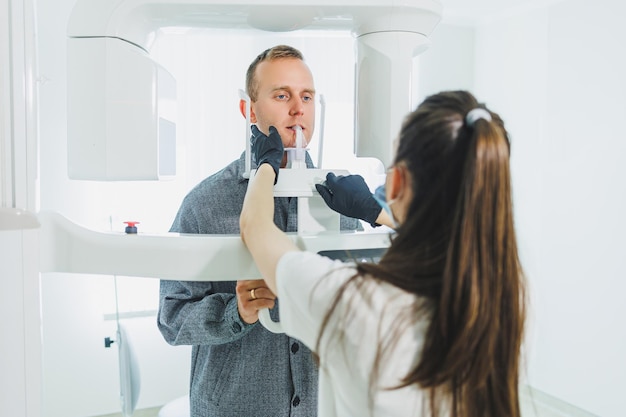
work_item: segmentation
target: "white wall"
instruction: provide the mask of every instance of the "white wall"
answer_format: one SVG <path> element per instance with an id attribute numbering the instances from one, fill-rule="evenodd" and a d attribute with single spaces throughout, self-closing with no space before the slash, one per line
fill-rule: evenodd
<path id="1" fill-rule="evenodd" d="M 621 319 L 626 317 L 626 306 L 622 299 L 626 290 L 623 234 L 626 230 L 623 214 L 626 208 L 624 189 L 626 142 L 622 120 L 626 111 L 626 80 L 626 49 L 625 4 L 618 0 L 570 0 L 542 9 L 485 23 L 477 28 L 476 94 L 504 117 L 512 136 L 512 156 L 516 212 L 523 259 L 531 290 L 531 323 L 528 343 L 528 382 L 540 390 L 600 416 L 615 417 L 623 415 L 622 393 L 626 385 L 626 331 Z"/>
<path id="2" fill-rule="evenodd" d="M 417 73 L 418 87 L 416 94 L 415 107 L 427 96 L 445 90 L 473 90 L 475 79 L 475 30 L 473 26 L 456 25 L 441 23 L 431 35 L 431 46 L 417 58 L 415 69 Z"/>
<path id="3" fill-rule="evenodd" d="M 626 227 L 621 217 L 626 201 L 620 181 L 626 174 L 622 160 L 626 155 L 626 138 L 620 123 L 626 110 L 623 98 L 626 93 L 626 50 L 623 46 L 626 31 L 619 19 L 626 15 L 625 6 L 616 0 L 602 0 L 592 4 L 583 0 L 555 2 L 548 8 L 519 8 L 517 13 L 494 15 L 474 26 L 441 24 L 432 36 L 432 47 L 419 58 L 419 98 L 443 90 L 468 89 L 503 117 L 512 138 L 512 162 L 516 218 L 522 261 L 529 280 L 530 307 L 526 347 L 525 382 L 549 396 L 535 397 L 535 401 L 551 401 L 550 396 L 598 416 L 609 417 L 624 415 L 620 401 L 626 383 L 626 332 L 618 319 L 626 316 L 621 297 L 626 285 L 621 278 L 625 264 L 621 253 L 626 247 L 620 239 Z"/>

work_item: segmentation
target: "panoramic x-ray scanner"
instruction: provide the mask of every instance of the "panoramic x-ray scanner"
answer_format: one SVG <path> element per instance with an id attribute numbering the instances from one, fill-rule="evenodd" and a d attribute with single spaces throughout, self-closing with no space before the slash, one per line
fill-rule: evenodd
<path id="1" fill-rule="evenodd" d="M 70 179 L 93 181 L 131 181 L 168 179 L 176 175 L 177 116 L 174 110 L 177 97 L 175 78 L 151 57 L 151 49 L 161 29 L 173 27 L 278 31 L 312 30 L 348 31 L 355 37 L 355 154 L 360 157 L 375 157 L 387 166 L 392 160 L 392 141 L 400 129 L 402 118 L 412 109 L 411 92 L 414 58 L 428 47 L 428 37 L 441 19 L 442 6 L 439 0 L 358 0 L 346 1 L 326 0 L 274 1 L 246 0 L 78 0 L 71 14 L 67 29 L 67 122 L 68 174 Z M 173 233 L 160 235 L 97 232 L 78 225 L 55 212 L 40 212 L 29 224 L 39 228 L 39 271 L 47 272 L 115 275 L 192 281 L 257 279 L 260 275 L 239 236 L 178 235 Z M 298 246 L 309 251 L 331 253 L 386 248 L 389 242 L 388 233 L 357 232 L 339 233 L 338 216 L 327 208 L 313 185 L 325 177 L 327 170 L 294 168 L 281 170 L 275 194 L 298 197 L 299 231 L 290 235 Z M 26 351 L 25 363 L 40 364 L 39 350 Z M 41 307 L 33 302 L 27 315 L 36 317 Z M 274 325 L 267 314 L 262 323 L 275 331 Z M 30 372 L 30 381 L 37 380 L 36 372 Z"/>
<path id="2" fill-rule="evenodd" d="M 359 0 L 338 2 L 326 0 L 274 1 L 269 4 L 263 1 L 161 0 L 91 1 L 81 0 L 74 7 L 68 26 L 68 170 L 70 178 L 92 180 L 129 180 L 158 179 L 175 174 L 175 121 L 167 113 L 168 102 L 175 100 L 176 83 L 170 74 L 150 57 L 150 50 L 159 29 L 171 26 L 240 29 L 255 28 L 268 31 L 317 30 L 343 30 L 352 32 L 356 39 L 356 155 L 375 157 L 387 164 L 391 156 L 391 140 L 397 133 L 401 119 L 410 108 L 410 92 L 413 58 L 426 49 L 429 43 L 428 36 L 440 20 L 442 8 L 440 2 L 435 0 L 389 1 Z"/>
<path id="3" fill-rule="evenodd" d="M 442 8 L 439 1 L 416 0 L 399 3 L 367 0 L 344 2 L 340 5 L 329 1 L 274 2 L 270 5 L 260 1 L 175 1 L 129 0 L 116 2 L 86 0 L 76 3 L 68 25 L 68 172 L 71 179 L 111 181 L 163 179 L 176 174 L 176 120 L 166 111 L 176 99 L 176 80 L 150 57 L 150 50 L 159 29 L 171 26 L 240 29 L 254 28 L 268 31 L 319 30 L 347 30 L 356 37 L 355 152 L 360 157 L 375 157 L 388 165 L 392 152 L 392 140 L 399 130 L 402 118 L 411 108 L 410 98 L 413 58 L 428 47 L 428 36 L 440 20 Z M 189 236 L 142 236 L 138 239 L 86 230 L 54 213 L 42 213 L 42 271 L 111 274 L 185 280 L 232 280 L 258 277 L 258 272 L 238 236 L 207 237 Z M 298 197 L 299 231 L 293 237 L 302 248 L 316 252 L 384 248 L 389 243 L 386 234 L 338 233 L 339 216 L 329 210 L 315 191 L 314 184 L 324 178 L 328 170 L 284 169 L 275 188 L 276 195 Z M 262 321 L 271 330 L 278 331 L 265 314 Z"/>
<path id="4" fill-rule="evenodd" d="M 366 0 L 337 2 L 331 1 L 275 1 L 270 4 L 261 1 L 211 0 L 133 0 L 107 1 L 79 0 L 72 12 L 68 26 L 68 171 L 71 179 L 108 181 L 158 179 L 175 175 L 176 119 L 167 115 L 168 103 L 176 99 L 176 82 L 170 74 L 150 57 L 150 50 L 159 29 L 173 26 L 239 29 L 255 28 L 269 31 L 314 30 L 345 30 L 354 34 L 356 46 L 355 150 L 358 157 L 375 157 L 388 165 L 392 152 L 392 140 L 399 130 L 402 119 L 411 108 L 412 59 L 428 47 L 428 37 L 441 18 L 442 6 L 438 0 L 421 0 L 397 2 Z M 130 239 L 122 234 L 100 233 L 85 229 L 55 213 L 39 213 L 42 225 L 41 246 L 41 268 L 43 272 L 70 272 L 148 277 L 183 280 L 232 280 L 258 277 L 258 272 L 238 236 L 139 235 Z M 314 183 L 325 177 L 326 170 L 284 169 L 276 187 L 276 194 L 296 196 L 313 209 L 301 211 L 312 219 L 303 223 L 293 238 L 304 249 L 315 251 L 379 248 L 389 244 L 384 233 L 337 233 L 338 219 L 326 220 L 330 215 L 314 188 Z"/>
<path id="5" fill-rule="evenodd" d="M 171 26 L 240 29 L 256 28 L 269 31 L 316 30 L 343 30 L 352 32 L 356 40 L 355 152 L 358 157 L 377 157 L 386 165 L 391 162 L 392 144 L 405 114 L 411 110 L 412 59 L 428 47 L 428 37 L 441 18 L 442 7 L 439 1 L 423 0 L 396 2 L 366 0 L 341 2 L 312 0 L 274 2 L 207 0 L 181 1 L 128 0 L 115 2 L 84 0 L 75 5 L 68 26 L 68 171 L 70 178 L 86 180 L 148 180 L 165 178 L 176 174 L 176 120 L 166 112 L 176 98 L 176 82 L 170 74 L 150 57 L 150 50 L 159 29 Z M 44 270 L 55 271 L 130 275 L 185 280 L 204 280 L 253 278 L 258 276 L 255 266 L 238 237 L 143 236 L 139 239 L 128 239 L 124 236 L 101 234 L 85 230 L 54 214 L 42 214 L 44 250 L 42 264 Z M 333 216 L 315 191 L 314 183 L 325 177 L 326 171 L 293 169 L 280 174 L 276 195 L 299 197 L 299 233 L 294 237 L 303 248 L 314 251 L 385 247 L 389 241 L 384 234 L 331 234 L 318 232 L 338 232 L 338 216 Z"/>

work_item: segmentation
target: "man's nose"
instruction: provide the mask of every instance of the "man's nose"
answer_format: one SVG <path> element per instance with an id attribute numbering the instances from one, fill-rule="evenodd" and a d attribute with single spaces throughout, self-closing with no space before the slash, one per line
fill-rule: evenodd
<path id="1" fill-rule="evenodd" d="M 290 115 L 294 116 L 298 116 L 303 114 L 304 108 L 304 103 L 302 99 L 298 97 L 296 97 L 293 101 L 290 110 Z"/>

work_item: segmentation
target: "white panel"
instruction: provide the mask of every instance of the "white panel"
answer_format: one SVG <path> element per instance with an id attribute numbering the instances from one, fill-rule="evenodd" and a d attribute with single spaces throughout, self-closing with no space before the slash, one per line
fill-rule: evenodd
<path id="1" fill-rule="evenodd" d="M 157 64 L 142 50 L 124 41 L 109 38 L 89 39 L 68 39 L 68 101 L 68 170 L 70 178 L 92 180 L 158 180 L 162 171 L 167 176 L 175 175 L 176 167 L 176 134 L 174 121 L 165 119 L 161 108 L 165 101 L 174 101 L 176 92 L 175 82 L 172 76 Z M 161 133 L 164 141 L 161 145 Z"/>

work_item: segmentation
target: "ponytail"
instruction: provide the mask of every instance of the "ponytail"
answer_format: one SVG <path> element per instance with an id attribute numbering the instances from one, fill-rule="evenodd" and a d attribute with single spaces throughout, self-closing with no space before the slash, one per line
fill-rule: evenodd
<path id="1" fill-rule="evenodd" d="M 524 314 L 510 314 L 512 308 L 516 312 L 524 305 L 520 303 L 519 264 L 514 226 L 510 184 L 509 144 L 504 132 L 485 109 L 478 108 L 470 111 L 465 118 L 465 123 L 456 142 L 465 158 L 443 274 L 438 323 L 444 345 L 449 347 L 444 367 L 454 382 L 452 388 L 457 394 L 458 415 L 503 416 L 519 417 L 518 384 L 518 361 Z M 487 406 L 490 399 L 496 399 L 498 390 L 506 390 L 509 401 L 490 404 L 499 407 L 491 410 L 467 409 L 468 404 Z M 499 374 L 509 375 L 504 381 Z"/>

